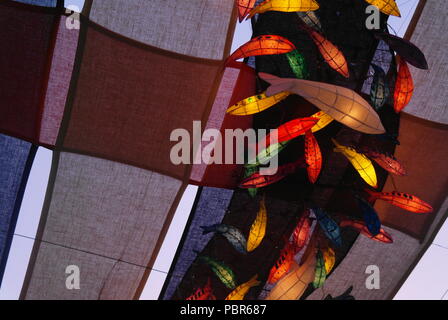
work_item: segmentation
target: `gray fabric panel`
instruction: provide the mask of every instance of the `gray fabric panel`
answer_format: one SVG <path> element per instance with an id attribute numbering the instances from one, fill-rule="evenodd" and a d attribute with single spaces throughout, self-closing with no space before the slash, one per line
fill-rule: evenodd
<path id="1" fill-rule="evenodd" d="M 224 216 L 233 194 L 232 190 L 213 188 L 208 188 L 204 187 L 202 191 L 198 202 L 196 208 L 192 213 L 194 216 L 189 228 L 187 236 L 184 242 L 180 244 L 181 253 L 173 262 L 175 265 L 167 279 L 168 283 L 163 299 L 168 300 L 175 295 L 175 291 L 191 264 L 196 259 L 196 253 L 192 250 L 202 251 L 212 237 L 213 233 L 202 235 L 202 230 L 200 226 L 216 223 L 220 223 Z"/>
<path id="2" fill-rule="evenodd" d="M 90 16 L 91 20 L 115 32 L 138 41 L 163 49 L 186 55 L 204 58 L 220 60 L 224 58 L 223 54 L 225 47 L 227 34 L 234 4 L 234 0 L 191 0 L 187 1 L 169 0 L 93 0 Z"/>
<path id="3" fill-rule="evenodd" d="M 61 153 L 55 184 L 44 233 L 26 294 L 26 299 L 132 299 L 152 254 L 171 205 L 180 189 L 182 182 L 176 179 L 134 167 L 106 160 L 70 153 Z M 65 269 L 68 265 L 78 265 L 81 272 L 81 290 L 67 290 L 65 286 Z"/>

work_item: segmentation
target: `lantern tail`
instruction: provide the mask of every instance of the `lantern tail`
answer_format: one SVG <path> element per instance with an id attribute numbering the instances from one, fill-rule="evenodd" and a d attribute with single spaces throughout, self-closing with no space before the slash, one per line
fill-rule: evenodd
<path id="1" fill-rule="evenodd" d="M 374 191 L 370 190 L 366 188 L 366 189 L 363 190 L 369 195 L 369 199 L 368 197 L 367 201 L 370 202 L 376 199 L 376 197 L 377 193 Z"/>
<path id="2" fill-rule="evenodd" d="M 202 235 L 204 235 L 212 232 L 216 232 L 216 226 L 218 225 L 213 225 L 209 226 L 200 226 L 200 227 L 202 230 Z"/>
<path id="3" fill-rule="evenodd" d="M 253 287 L 257 286 L 261 284 L 261 283 L 262 282 L 257 280 L 258 274 L 257 274 L 253 276 L 247 283 L 249 287 Z"/>

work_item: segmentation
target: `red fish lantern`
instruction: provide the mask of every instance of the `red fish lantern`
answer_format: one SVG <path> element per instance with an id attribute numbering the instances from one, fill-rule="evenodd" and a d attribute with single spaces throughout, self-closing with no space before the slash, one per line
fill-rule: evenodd
<path id="1" fill-rule="evenodd" d="M 275 35 L 262 35 L 252 39 L 240 47 L 226 59 L 226 64 L 232 61 L 252 56 L 269 55 L 282 54 L 290 52 L 296 49 L 293 43 L 292 43 L 287 39 L 281 36 Z"/>
<path id="2" fill-rule="evenodd" d="M 377 235 L 373 236 L 369 231 L 367 227 L 364 222 L 360 221 L 348 220 L 344 220 L 340 222 L 340 227 L 350 227 L 355 229 L 364 236 L 365 236 L 373 240 L 384 243 L 393 243 L 393 240 L 390 234 L 388 234 L 385 230 L 381 228 L 379 233 Z"/>
<path id="3" fill-rule="evenodd" d="M 367 148 L 361 148 L 358 152 L 362 153 L 376 162 L 380 166 L 387 171 L 398 176 L 402 176 L 406 175 L 406 171 L 400 162 L 392 155 L 378 151 L 379 150 L 374 150 Z"/>
<path id="4" fill-rule="evenodd" d="M 400 112 L 407 106 L 411 99 L 413 94 L 414 88 L 413 80 L 408 66 L 404 59 L 400 59 L 398 72 L 395 86 L 394 95 L 394 109 L 396 113 Z"/>
<path id="5" fill-rule="evenodd" d="M 268 282 L 272 284 L 275 283 L 290 270 L 291 267 L 294 260 L 295 250 L 295 246 L 289 241 L 282 250 L 279 257 L 273 267 L 271 268 L 270 273 L 268 278 Z"/>
<path id="6" fill-rule="evenodd" d="M 236 0 L 236 4 L 238 9 L 238 15 L 240 24 L 249 13 L 253 8 L 255 4 L 256 0 Z"/>
<path id="7" fill-rule="evenodd" d="M 322 156 L 320 148 L 318 143 L 311 130 L 308 130 L 305 135 L 305 160 L 307 164 L 307 171 L 310 182 L 315 183 L 317 180 L 321 170 L 322 166 Z"/>
<path id="8" fill-rule="evenodd" d="M 211 281 L 209 277 L 208 280 L 206 284 L 203 288 L 199 288 L 191 295 L 187 298 L 185 299 L 188 300 L 216 300 L 216 299 L 212 293 Z"/>
<path id="9" fill-rule="evenodd" d="M 309 211 L 307 208 L 299 220 L 293 232 L 292 241 L 295 246 L 296 250 L 296 254 L 297 253 L 302 249 L 304 248 L 309 238 L 311 227 L 312 222 L 309 216 Z"/>
<path id="10" fill-rule="evenodd" d="M 415 213 L 429 213 L 433 211 L 432 206 L 415 196 L 408 194 L 394 191 L 392 192 L 377 192 L 366 189 L 365 191 L 369 194 L 372 200 L 383 200 L 388 202 L 395 206 L 399 207 L 405 210 Z"/>

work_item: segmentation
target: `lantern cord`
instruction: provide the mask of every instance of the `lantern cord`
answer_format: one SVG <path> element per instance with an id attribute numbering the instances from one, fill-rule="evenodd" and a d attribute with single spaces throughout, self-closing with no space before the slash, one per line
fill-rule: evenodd
<path id="1" fill-rule="evenodd" d="M 398 191 L 394 178 L 392 175 L 389 175 L 390 177 L 395 191 Z"/>

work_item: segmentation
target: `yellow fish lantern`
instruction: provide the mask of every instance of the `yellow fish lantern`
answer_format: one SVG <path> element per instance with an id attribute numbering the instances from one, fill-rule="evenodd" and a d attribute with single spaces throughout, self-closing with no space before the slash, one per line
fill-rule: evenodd
<path id="1" fill-rule="evenodd" d="M 323 256 L 325 267 L 326 273 L 327 275 L 330 273 L 334 266 L 336 261 L 336 256 L 334 251 L 331 247 L 327 247 L 323 252 Z"/>
<path id="2" fill-rule="evenodd" d="M 383 13 L 387 15 L 391 15 L 399 17 L 401 17 L 401 14 L 399 10 L 398 6 L 395 1 L 396 0 L 364 0 L 368 3 L 375 6 L 376 7 Z"/>
<path id="3" fill-rule="evenodd" d="M 319 5 L 316 0 L 266 0 L 253 9 L 252 9 L 246 19 L 250 19 L 256 14 L 263 13 L 269 11 L 292 12 L 302 12 L 313 11 L 319 9 Z"/>
<path id="4" fill-rule="evenodd" d="M 251 226 L 249 236 L 247 242 L 247 252 L 250 252 L 256 249 L 260 244 L 265 236 L 267 223 L 267 212 L 264 198 L 260 202 L 260 207 L 256 218 Z"/>
<path id="5" fill-rule="evenodd" d="M 294 261 L 289 273 L 280 279 L 274 287 L 266 298 L 266 300 L 298 300 L 303 294 L 307 288 L 310 283 L 313 282 L 315 276 L 316 260 L 316 254 L 310 254 L 304 264 L 300 266 Z"/>
<path id="6" fill-rule="evenodd" d="M 267 97 L 283 91 L 290 92 L 301 96 L 335 120 L 355 130 L 369 134 L 384 134 L 385 130 L 378 115 L 368 102 L 362 98 L 359 94 L 350 89 L 330 84 L 300 79 L 284 78 L 280 78 L 276 76 L 264 73 L 259 73 L 260 78 L 272 85 L 266 91 Z"/>
<path id="7" fill-rule="evenodd" d="M 377 178 L 375 170 L 373 165 L 371 161 L 364 155 L 355 151 L 353 148 L 344 146 L 339 144 L 334 138 L 332 140 L 336 147 L 333 151 L 342 153 L 349 161 L 366 183 L 373 187 L 373 188 L 377 188 Z"/>
<path id="8" fill-rule="evenodd" d="M 334 119 L 323 111 L 319 111 L 311 116 L 311 117 L 319 119 L 319 120 L 311 129 L 312 133 L 316 132 L 324 128 L 331 123 Z"/>
<path id="9" fill-rule="evenodd" d="M 252 96 L 242 100 L 228 108 L 226 112 L 233 115 L 244 116 L 253 114 L 258 113 L 267 109 L 275 105 L 286 98 L 291 94 L 287 92 L 281 92 L 276 94 L 269 97 L 266 96 L 265 92 Z"/>
<path id="10" fill-rule="evenodd" d="M 226 300 L 243 300 L 245 296 L 252 287 L 258 286 L 261 282 L 257 280 L 258 275 L 254 275 L 249 281 L 240 285 L 229 294 L 225 299 Z"/>

